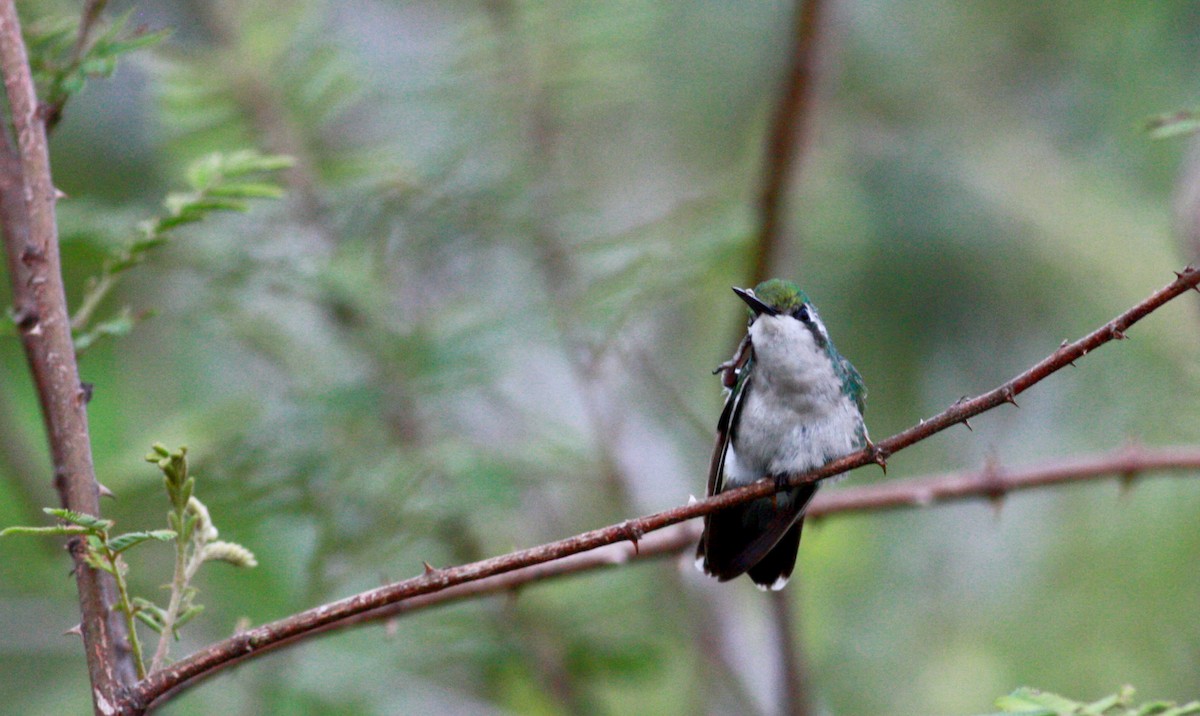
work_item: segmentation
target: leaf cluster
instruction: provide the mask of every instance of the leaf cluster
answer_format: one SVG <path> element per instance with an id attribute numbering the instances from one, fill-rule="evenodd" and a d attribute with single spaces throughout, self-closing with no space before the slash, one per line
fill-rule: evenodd
<path id="1" fill-rule="evenodd" d="M 118 596 L 115 608 L 124 613 L 129 621 L 130 642 L 140 678 L 146 675 L 145 664 L 133 620 L 138 620 L 160 635 L 159 645 L 155 652 L 152 669 L 161 666 L 167 654 L 169 641 L 179 637 L 178 629 L 203 611 L 203 606 L 194 602 L 197 590 L 190 584 L 197 571 L 204 562 L 221 561 L 244 567 L 253 567 L 258 564 L 252 552 L 240 544 L 217 540 L 218 534 L 207 509 L 194 495 L 195 478 L 189 474 L 186 446 L 172 452 L 160 444 L 155 444 L 146 459 L 160 469 L 172 508 L 168 514 L 169 528 L 112 534 L 115 521 L 63 508 L 45 508 L 44 512 L 59 519 L 61 523 L 51 526 L 16 526 L 0 530 L 0 537 L 15 535 L 83 537 L 87 548 L 84 557 L 87 564 L 112 575 L 116 580 Z M 165 608 L 148 599 L 130 596 L 127 581 L 128 566 L 123 555 L 133 547 L 149 541 L 174 542 L 176 546 L 175 574 L 170 586 L 171 596 Z"/>
<path id="2" fill-rule="evenodd" d="M 1200 700 L 1181 705 L 1166 701 L 1153 701 L 1138 705 L 1133 704 L 1134 689 L 1130 686 L 1125 686 L 1116 693 L 1092 702 L 1080 702 L 1052 693 L 1026 687 L 1021 688 L 997 700 L 996 704 L 1002 711 L 988 716 L 1014 715 L 1021 716 L 1192 716 L 1200 714 Z"/>
<path id="3" fill-rule="evenodd" d="M 119 59 L 128 53 L 156 45 L 170 35 L 170 30 L 152 31 L 143 26 L 130 27 L 129 22 L 132 15 L 132 9 L 112 20 L 100 34 L 89 39 L 89 19 L 77 15 L 44 19 L 29 26 L 26 39 L 31 66 L 35 80 L 42 89 L 40 94 L 51 109 L 51 122 L 55 121 L 67 99 L 81 90 L 89 79 L 110 77 L 115 71 Z"/>
<path id="4" fill-rule="evenodd" d="M 227 211 L 246 212 L 252 199 L 277 199 L 283 196 L 284 188 L 265 176 L 292 166 L 291 157 L 261 154 L 251 149 L 226 153 L 214 153 L 193 161 L 186 170 L 187 191 L 169 193 L 164 202 L 165 214 L 140 223 L 138 236 L 104 262 L 100 274 L 88 280 L 83 300 L 71 320 L 77 354 L 83 352 L 101 338 L 128 334 L 144 314 L 135 314 L 125 306 L 113 317 L 93 325 L 91 319 L 100 304 L 124 273 L 145 261 L 150 252 L 166 245 L 177 227 L 202 221 L 214 213 Z"/>

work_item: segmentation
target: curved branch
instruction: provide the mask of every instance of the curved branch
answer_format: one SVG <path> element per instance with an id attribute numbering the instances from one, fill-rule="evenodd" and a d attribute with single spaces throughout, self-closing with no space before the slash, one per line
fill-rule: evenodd
<path id="1" fill-rule="evenodd" d="M 991 464 L 979 470 L 955 472 L 878 484 L 819 492 L 807 512 L 808 520 L 900 509 L 926 508 L 980 499 L 997 500 L 1015 492 L 1064 485 L 1086 483 L 1116 475 L 1125 483 L 1151 472 L 1178 471 L 1200 471 L 1200 447 L 1192 446 L 1147 449 L 1133 445 L 1105 454 L 1066 459 L 1027 468 L 1007 469 Z M 637 543 L 620 542 L 543 564 L 534 565 L 394 603 L 337 621 L 273 644 L 258 651 L 230 659 L 220 669 L 238 665 L 245 659 L 298 644 L 309 638 L 341 630 L 393 620 L 424 609 L 445 606 L 473 598 L 516 591 L 529 584 L 652 559 L 677 557 L 694 548 L 702 530 L 699 522 L 685 522 L 652 533 Z M 201 677 L 177 686 L 179 692 L 220 671 L 214 669 Z M 176 688 L 163 696 L 175 696 Z"/>
<path id="2" fill-rule="evenodd" d="M 1200 446 L 1187 446 L 1151 449 L 1133 445 L 1107 453 L 1060 460 L 1025 468 L 1007 469 L 991 463 L 978 470 L 960 471 L 856 487 L 845 487 L 819 492 L 805 514 L 809 522 L 828 517 L 937 506 L 980 499 L 997 500 L 1015 492 L 1086 482 L 1116 476 L 1126 483 L 1149 472 L 1180 471 L 1200 471 Z M 525 585 L 555 577 L 572 575 L 639 561 L 680 555 L 695 545 L 701 534 L 701 524 L 688 521 L 654 532 L 637 543 L 621 542 L 544 564 L 535 565 L 395 603 L 327 625 L 322 632 L 392 619 L 426 608 L 440 606 L 483 595 L 517 590 Z"/>
<path id="3" fill-rule="evenodd" d="M 782 487 L 774 480 L 766 479 L 704 500 L 583 533 L 565 539 L 460 566 L 427 570 L 423 575 L 345 598 L 251 629 L 207 647 L 147 677 L 132 688 L 128 698 L 120 703 L 120 713 L 139 713 L 163 695 L 225 666 L 234 659 L 261 652 L 279 643 L 313 633 L 333 623 L 388 605 L 573 555 L 627 540 L 636 544 L 648 533 L 769 494 Z M 934 434 L 1007 402 L 1015 404 L 1015 396 L 1110 340 L 1124 338 L 1129 327 L 1165 303 L 1200 284 L 1200 271 L 1189 266 L 1171 283 L 1078 341 L 1064 344 L 1046 358 L 999 387 L 974 398 L 961 400 L 945 411 L 894 436 L 807 473 L 792 475 L 785 484 L 793 486 L 822 479 L 871 463 L 884 464 L 888 456 Z"/>

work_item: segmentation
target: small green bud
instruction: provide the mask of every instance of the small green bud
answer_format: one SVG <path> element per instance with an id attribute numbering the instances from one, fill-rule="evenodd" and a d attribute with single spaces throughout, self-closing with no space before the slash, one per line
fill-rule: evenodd
<path id="1" fill-rule="evenodd" d="M 147 454 L 145 457 L 146 462 L 157 464 L 164 458 L 168 458 L 170 455 L 170 451 L 161 443 L 156 443 L 152 445 L 152 452 Z"/>

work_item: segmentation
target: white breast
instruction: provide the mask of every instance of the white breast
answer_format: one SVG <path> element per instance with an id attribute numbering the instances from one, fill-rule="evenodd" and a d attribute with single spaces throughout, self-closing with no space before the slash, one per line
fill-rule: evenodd
<path id="1" fill-rule="evenodd" d="M 737 485 L 765 477 L 812 469 L 861 447 L 862 417 L 854 402 L 842 392 L 841 381 L 826 350 L 817 344 L 810 330 L 798 320 L 789 316 L 760 316 L 749 329 L 756 356 L 749 391 L 743 402 L 737 433 L 726 457 L 726 480 Z"/>

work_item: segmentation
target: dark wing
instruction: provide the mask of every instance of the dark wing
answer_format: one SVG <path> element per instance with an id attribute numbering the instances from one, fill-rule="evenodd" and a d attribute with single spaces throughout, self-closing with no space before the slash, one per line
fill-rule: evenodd
<path id="1" fill-rule="evenodd" d="M 730 389 L 718 422 L 716 439 L 710 463 L 706 496 L 711 497 L 722 490 L 725 458 L 731 438 L 731 426 L 734 425 L 749 384 L 753 360 L 753 346 L 747 338 L 739 346 L 738 352 L 734 357 L 732 364 L 737 376 L 736 384 Z"/>

